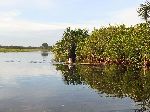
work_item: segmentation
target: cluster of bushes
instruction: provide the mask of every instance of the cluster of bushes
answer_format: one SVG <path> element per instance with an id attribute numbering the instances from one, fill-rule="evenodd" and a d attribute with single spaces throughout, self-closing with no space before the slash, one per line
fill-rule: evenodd
<path id="1" fill-rule="evenodd" d="M 92 31 L 90 35 L 89 35 L 87 30 L 83 29 L 78 29 L 72 30 L 69 28 L 65 31 L 62 40 L 58 41 L 52 48 L 52 50 L 54 53 L 56 57 L 56 59 L 58 59 L 62 61 L 66 61 L 67 60 L 68 52 L 68 48 L 70 47 L 72 40 L 76 43 L 77 48 L 76 49 L 77 61 L 80 62 L 99 62 L 103 60 L 110 60 L 114 61 L 121 60 L 126 60 L 133 63 L 139 63 L 143 62 L 144 58 L 150 59 L 150 27 L 148 23 L 142 23 L 134 26 L 128 27 L 124 26 L 126 25 L 115 26 L 103 27 L 99 29 L 94 29 L 94 31 Z"/>

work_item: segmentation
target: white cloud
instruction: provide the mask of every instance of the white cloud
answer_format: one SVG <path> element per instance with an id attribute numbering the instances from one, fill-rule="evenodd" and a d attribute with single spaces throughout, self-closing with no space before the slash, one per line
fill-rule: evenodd
<path id="1" fill-rule="evenodd" d="M 128 7 L 124 9 L 118 10 L 120 11 L 112 12 L 111 17 L 112 15 L 111 24 L 115 24 L 113 23 L 118 24 L 124 24 L 129 26 L 134 25 L 138 23 L 144 22 L 143 21 L 138 15 L 137 10 L 140 5 L 140 4 L 145 2 L 145 0 L 137 0 L 133 6 Z"/>
<path id="2" fill-rule="evenodd" d="M 27 20 L 19 19 L 19 16 L 23 13 L 19 12 L 21 11 L 16 10 L 12 11 L 0 12 L 0 31 L 4 31 L 7 32 L 12 31 L 10 32 L 15 31 L 35 31 L 39 32 L 40 31 L 55 30 L 65 29 L 67 27 L 71 26 L 73 28 L 79 27 L 83 27 L 86 26 L 82 24 L 78 24 L 64 23 L 48 23 L 36 22 L 29 20 Z"/>
<path id="3" fill-rule="evenodd" d="M 73 24 L 67 23 L 49 23 L 37 22 L 29 20 L 23 19 L 19 19 L 19 16 L 22 14 L 19 9 L 15 9 L 15 6 L 13 10 L 0 12 L 0 30 L 7 31 L 34 31 L 49 30 L 64 29 L 69 26 L 72 26 L 73 28 L 77 27 L 93 29 L 93 27 L 105 26 L 109 24 L 122 24 L 133 25 L 139 22 L 141 22 L 136 11 L 137 6 L 135 7 L 125 9 L 115 12 L 110 12 L 110 14 L 108 14 L 108 18 L 106 21 L 104 17 L 100 20 L 91 20 L 85 21 L 81 23 L 77 24 L 71 23 Z M 46 9 L 52 7 L 54 7 L 57 3 L 59 1 L 51 0 L 0 0 L 0 5 L 4 5 L 11 4 L 11 5 L 16 4 L 20 5 L 24 7 L 25 6 L 32 5 L 32 7 L 38 7 L 40 9 Z M 33 5 L 34 3 L 34 6 Z"/>
<path id="4" fill-rule="evenodd" d="M 55 4 L 54 0 L 33 0 L 33 1 L 36 5 L 38 8 L 43 9 L 47 9 L 51 8 L 55 6 Z"/>
<path id="5" fill-rule="evenodd" d="M 17 10 L 13 10 L 15 11 L 10 11 L 0 12 L 0 30 L 3 31 L 34 31 L 49 30 L 64 29 L 65 24 L 64 26 L 64 24 L 50 24 L 37 22 L 29 21 L 30 20 L 26 21 L 28 20 L 18 19 L 18 18 L 21 14 L 21 12 Z"/>
<path id="6" fill-rule="evenodd" d="M 88 28 L 92 29 L 94 27 L 98 28 L 102 26 L 108 26 L 109 24 L 114 25 L 119 25 L 124 24 L 128 26 L 134 25 L 139 23 L 143 22 L 140 17 L 139 17 L 137 12 L 136 7 L 130 7 L 132 8 L 128 8 L 114 12 L 110 12 L 107 16 L 107 19 L 98 20 L 94 20 L 85 22 L 85 25 L 88 25 Z"/>
<path id="7" fill-rule="evenodd" d="M 0 12 L 0 44 L 3 45 L 21 45 L 28 46 L 30 45 L 37 46 L 41 45 L 42 42 L 47 42 L 51 44 L 55 43 L 57 40 L 61 38 L 64 29 L 65 29 L 70 26 L 75 27 L 79 26 L 79 25 L 67 23 L 47 23 L 37 22 L 29 20 L 20 19 L 19 17 L 22 13 L 19 11 L 17 10 L 13 10 L 15 11 L 10 11 Z"/>
<path id="8" fill-rule="evenodd" d="M 7 6 L 5 5 L 12 5 L 18 1 L 19 0 L 0 0 L 0 3 L 1 7 L 3 5 Z"/>
<path id="9" fill-rule="evenodd" d="M 132 8 L 129 8 L 118 11 L 114 13 L 113 12 L 112 22 L 110 23 L 115 24 L 113 23 L 118 24 L 124 24 L 130 26 L 130 25 L 134 25 L 143 21 L 139 18 L 141 17 L 138 17 L 138 15 L 137 11 L 135 7 Z"/>
<path id="10" fill-rule="evenodd" d="M 7 32 L 12 31 L 38 31 L 36 32 L 40 31 L 55 30 L 59 30 L 64 29 L 71 26 L 73 28 L 79 28 L 79 27 L 83 28 L 85 26 L 83 25 L 78 24 L 62 23 L 45 23 L 35 22 L 23 20 L 14 20 L 10 18 L 7 18 L 3 20 L 0 20 L 0 30 L 3 31 L 9 31 Z"/>
<path id="11" fill-rule="evenodd" d="M 0 0 L 0 8 L 16 9 L 23 9 L 21 8 L 26 9 L 28 8 L 33 9 L 31 8 L 36 9 L 34 8 L 41 10 L 45 10 L 50 9 L 56 6 L 56 0 Z"/>
<path id="12" fill-rule="evenodd" d="M 0 14 L 0 20 L 1 22 L 8 21 L 12 20 L 22 14 L 21 13 L 21 12 L 17 10 L 12 10 L 14 11 L 1 11 Z"/>

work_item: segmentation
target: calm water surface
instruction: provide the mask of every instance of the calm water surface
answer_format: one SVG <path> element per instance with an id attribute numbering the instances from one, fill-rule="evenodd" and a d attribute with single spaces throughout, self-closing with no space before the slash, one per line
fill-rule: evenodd
<path id="1" fill-rule="evenodd" d="M 149 77 L 142 75 L 143 71 L 139 70 L 133 72 L 128 69 L 124 67 L 113 66 L 105 67 L 97 67 L 81 65 L 75 66 L 70 66 L 58 64 L 54 65 L 52 60 L 53 56 L 50 52 L 47 57 L 47 55 L 42 55 L 41 52 L 33 52 L 29 53 L 0 53 L 0 112 L 144 112 L 148 111 L 149 107 L 150 88 Z"/>

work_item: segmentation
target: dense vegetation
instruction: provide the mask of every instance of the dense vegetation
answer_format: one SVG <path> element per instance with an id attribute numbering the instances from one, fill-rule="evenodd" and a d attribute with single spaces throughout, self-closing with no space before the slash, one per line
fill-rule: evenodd
<path id="1" fill-rule="evenodd" d="M 62 40 L 58 41 L 52 48 L 52 51 L 55 55 L 56 60 L 59 61 L 66 61 L 68 59 L 69 49 L 70 49 L 72 44 L 76 44 L 74 45 L 79 48 L 79 45 L 77 44 L 84 42 L 85 38 L 86 38 L 90 35 L 88 35 L 88 31 L 84 29 L 79 29 L 71 30 L 70 27 L 66 29 L 66 32 L 65 30 L 63 36 Z"/>
<path id="2" fill-rule="evenodd" d="M 150 27 L 148 23 L 142 23 L 134 26 L 128 27 L 124 26 L 126 25 L 115 26 L 103 27 L 99 29 L 94 29 L 90 35 L 89 36 L 87 30 L 81 29 L 70 30 L 70 28 L 65 31 L 62 40 L 58 41 L 53 47 L 52 50 L 57 58 L 55 59 L 58 59 L 62 61 L 67 61 L 68 49 L 71 42 L 70 41 L 73 37 L 76 39 L 75 42 L 77 46 L 76 51 L 77 58 L 77 62 L 83 62 L 98 63 L 104 60 L 108 61 L 119 62 L 123 62 L 138 63 L 142 63 L 144 59 L 145 58 L 150 59 Z M 72 32 L 78 33 L 76 34 L 78 35 L 73 36 Z"/>

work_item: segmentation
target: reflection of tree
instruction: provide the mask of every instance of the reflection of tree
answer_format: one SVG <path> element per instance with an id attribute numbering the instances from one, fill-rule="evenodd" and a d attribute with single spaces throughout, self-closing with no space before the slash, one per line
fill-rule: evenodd
<path id="1" fill-rule="evenodd" d="M 48 52 L 43 52 L 45 51 L 41 52 L 41 55 L 44 56 L 48 56 Z"/>
<path id="2" fill-rule="evenodd" d="M 69 69 L 68 66 L 61 65 L 57 65 L 57 70 L 61 70 L 63 75 L 63 79 L 65 83 L 69 85 L 70 84 L 76 85 L 77 84 L 88 84 L 91 88 L 96 89 L 98 93 L 104 93 L 110 96 L 122 98 L 125 97 L 129 97 L 140 104 L 141 105 L 141 109 L 140 110 L 136 110 L 136 112 L 145 112 L 143 111 L 147 108 L 150 108 L 150 71 L 146 71 L 144 74 L 144 71 L 142 69 L 138 68 L 128 67 L 119 65 L 109 65 L 100 67 L 96 67 L 83 65 L 73 66 Z"/>
<path id="3" fill-rule="evenodd" d="M 83 84 L 81 76 L 77 73 L 77 69 L 75 65 L 59 65 L 61 64 L 57 65 L 56 64 L 57 68 L 55 69 L 60 70 L 61 70 L 61 71 L 63 75 L 63 79 L 65 83 L 65 84 L 70 85 L 71 84 L 75 85 L 79 84 Z"/>

